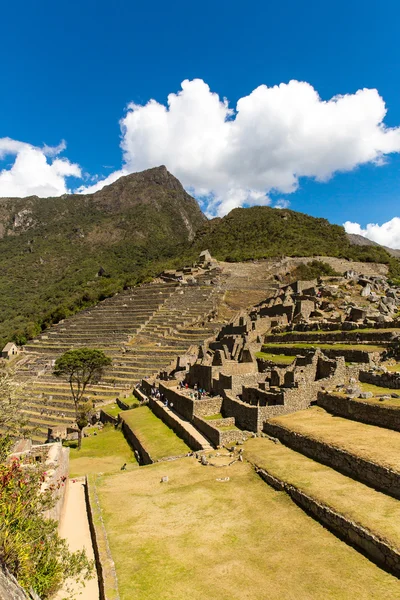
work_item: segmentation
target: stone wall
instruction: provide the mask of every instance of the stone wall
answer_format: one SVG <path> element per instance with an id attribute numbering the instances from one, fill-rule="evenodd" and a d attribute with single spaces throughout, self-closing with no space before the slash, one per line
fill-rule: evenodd
<path id="1" fill-rule="evenodd" d="M 384 466 L 352 454 L 343 449 L 330 445 L 326 443 L 297 433 L 277 424 L 266 422 L 263 429 L 265 433 L 279 439 L 287 446 L 317 461 L 375 488 L 396 498 L 400 499 L 400 473 Z"/>
<path id="2" fill-rule="evenodd" d="M 374 404 L 357 399 L 357 400 L 333 394 L 319 392 L 317 404 L 329 412 L 342 417 L 361 422 L 398 431 L 400 431 L 400 406 L 398 407 Z"/>
<path id="3" fill-rule="evenodd" d="M 336 349 L 333 347 L 328 349 L 324 349 L 323 353 L 330 358 L 336 358 L 343 356 L 346 362 L 364 363 L 368 364 L 372 361 L 378 361 L 381 353 L 379 352 L 367 352 L 353 348 L 345 349 Z M 262 348 L 262 352 L 277 354 L 282 354 L 291 356 L 309 352 L 307 349 L 301 349 L 295 346 L 269 346 L 266 343 Z"/>
<path id="4" fill-rule="evenodd" d="M 284 405 L 284 391 L 276 392 L 272 392 L 255 387 L 251 387 L 243 386 L 242 399 L 245 403 L 258 406 L 267 406 Z"/>
<path id="5" fill-rule="evenodd" d="M 316 331 L 311 334 L 303 333 L 305 325 L 300 325 L 303 329 L 294 331 L 278 337 L 272 334 L 265 336 L 265 343 L 278 341 L 285 342 L 310 342 L 317 341 L 325 343 L 326 342 L 357 342 L 361 336 L 357 329 L 353 331 L 345 330 L 337 332 L 339 325 L 326 323 L 317 325 L 328 329 L 328 324 L 334 331 Z M 362 341 L 366 340 L 369 342 L 379 342 L 383 343 L 392 341 L 392 331 L 381 331 L 379 329 L 366 333 L 362 333 Z M 361 327 L 365 328 L 364 323 Z"/>
<path id="6" fill-rule="evenodd" d="M 400 553 L 398 549 L 390 545 L 388 541 L 378 537 L 353 520 L 334 510 L 326 504 L 322 503 L 298 488 L 269 473 L 264 469 L 257 469 L 257 472 L 263 480 L 276 490 L 285 491 L 294 501 L 298 505 L 333 532 L 352 546 L 355 546 L 368 556 L 370 559 L 399 576 L 400 574 Z"/>
<path id="7" fill-rule="evenodd" d="M 169 405 L 172 401 L 174 410 L 183 417 L 191 422 L 194 414 L 194 400 L 189 397 L 182 394 L 177 391 L 177 390 L 165 385 L 164 383 L 160 382 L 159 387 L 160 393 L 164 394 L 164 396 L 168 401 Z"/>
<path id="8" fill-rule="evenodd" d="M 394 389 L 400 389 L 400 372 L 385 372 L 379 373 L 372 371 L 359 371 L 359 378 L 360 382 L 376 385 L 382 387 Z"/>
<path id="9" fill-rule="evenodd" d="M 180 391 L 176 387 L 177 382 L 173 382 L 175 383 L 174 387 L 170 386 L 166 386 L 160 382 L 159 389 L 161 394 L 162 392 L 170 405 L 172 401 L 174 410 L 187 420 L 191 421 L 195 415 L 200 417 L 219 413 L 221 411 L 222 401 L 222 397 L 205 397 L 200 400 L 195 399 L 188 396 Z"/>
<path id="10" fill-rule="evenodd" d="M 85 490 L 85 496 L 88 519 L 95 559 L 96 568 L 99 585 L 99 600 L 119 600 L 118 584 L 114 562 L 112 558 L 108 542 L 107 534 L 103 520 L 101 509 L 94 480 L 95 476 L 86 477 Z"/>
<path id="11" fill-rule="evenodd" d="M 116 425 L 118 424 L 118 420 L 117 418 L 110 415 L 103 410 L 100 410 L 100 421 L 104 424 L 111 424 Z"/>
<path id="12" fill-rule="evenodd" d="M 150 455 L 143 446 L 141 442 L 133 431 L 124 419 L 123 415 L 120 412 L 120 418 L 122 425 L 122 431 L 129 444 L 138 452 L 141 460 L 141 464 L 149 464 L 154 463 Z"/>
<path id="13" fill-rule="evenodd" d="M 218 425 L 236 424 L 234 419 L 223 419 L 208 421 L 195 416 L 193 420 L 193 425 L 210 440 L 215 447 L 224 446 L 239 441 L 243 440 L 243 432 L 237 429 L 223 430 L 225 429 L 219 429 Z"/>
<path id="14" fill-rule="evenodd" d="M 258 428 L 258 407 L 246 404 L 237 398 L 230 394 L 226 393 L 223 400 L 222 411 L 225 416 L 234 416 L 236 425 L 242 429 L 255 432 Z"/>
<path id="15" fill-rule="evenodd" d="M 191 449 L 195 451 L 202 450 L 201 444 L 175 419 L 174 418 L 173 413 L 165 411 L 153 398 L 149 397 L 149 406 L 155 415 L 159 418 L 179 436 Z"/>

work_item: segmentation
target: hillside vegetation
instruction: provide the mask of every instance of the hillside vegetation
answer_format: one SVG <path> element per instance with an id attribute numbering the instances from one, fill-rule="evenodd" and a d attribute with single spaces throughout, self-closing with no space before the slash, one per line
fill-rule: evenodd
<path id="1" fill-rule="evenodd" d="M 199 252 L 207 248 L 219 260 L 238 261 L 270 257 L 327 255 L 371 262 L 382 262 L 390 265 L 392 277 L 400 276 L 399 262 L 379 246 L 359 246 L 351 244 L 342 227 L 293 211 L 259 207 L 235 209 L 224 218 L 207 221 L 196 202 L 163 166 L 123 177 L 92 195 L 67 195 L 56 198 L 0 198 L 0 345 L 11 339 L 21 343 L 37 334 L 47 326 L 124 288 L 147 280 L 166 268 L 178 266 L 195 259 Z"/>
<path id="2" fill-rule="evenodd" d="M 390 265 L 394 275 L 400 274 L 399 264 L 383 247 L 376 245 L 352 245 L 343 227 L 330 224 L 326 219 L 314 217 L 287 209 L 281 210 L 268 207 L 235 208 L 224 218 L 211 220 L 200 230 L 194 243 L 196 249 L 208 248 L 213 256 L 221 260 L 238 261 L 284 256 L 329 256 L 364 262 L 379 262 Z"/>
<path id="3" fill-rule="evenodd" d="M 129 285 L 133 285 L 155 275 L 173 259 L 180 256 L 200 225 L 206 221 L 196 201 L 187 194 L 179 182 L 163 167 L 124 177 L 94 195 L 67 195 L 57 198 L 4 199 L 0 200 L 0 322 L 0 343 L 12 338 L 21 341 L 37 334 L 44 327 Z"/>

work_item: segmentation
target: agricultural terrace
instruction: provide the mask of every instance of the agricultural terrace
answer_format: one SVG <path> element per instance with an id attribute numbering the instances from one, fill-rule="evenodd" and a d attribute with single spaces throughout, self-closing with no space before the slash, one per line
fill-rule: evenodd
<path id="1" fill-rule="evenodd" d="M 400 471 L 400 437 L 398 432 L 331 415 L 319 407 L 313 407 L 306 410 L 270 419 L 269 423 L 278 425 L 300 434 L 345 450 L 355 455 L 395 470 Z"/>
<path id="2" fill-rule="evenodd" d="M 131 430 L 144 448 L 152 458 L 153 462 L 171 456 L 180 456 L 190 452 L 190 448 L 167 426 L 146 406 L 142 406 L 133 410 L 125 411 L 121 412 L 121 417 L 126 424 Z"/>
<path id="3" fill-rule="evenodd" d="M 119 471 L 122 465 L 126 462 L 128 471 L 129 470 L 138 466 L 134 453 L 123 434 L 120 430 L 115 429 L 113 425 L 106 425 L 103 429 L 97 432 L 97 434 L 91 433 L 89 437 L 82 438 L 82 447 L 79 452 L 76 448 L 76 443 L 70 444 L 70 477 L 76 477 L 92 473 Z"/>
<path id="4" fill-rule="evenodd" d="M 400 503 L 391 497 L 340 473 L 329 467 L 315 461 L 281 444 L 277 444 L 265 438 L 254 438 L 248 440 L 245 445 L 245 456 L 250 462 L 286 483 L 293 485 L 321 503 L 331 507 L 337 512 L 345 516 L 350 520 L 360 524 L 380 537 L 390 541 L 392 546 L 400 550 Z"/>
<path id="5" fill-rule="evenodd" d="M 193 457 L 146 466 L 135 470 L 93 477 L 100 504 L 117 575 L 121 600 L 202 600 L 213 597 L 222 600 L 257 599 L 280 600 L 287 598 L 306 600 L 348 600 L 350 596 L 366 600 L 381 598 L 393 600 L 398 598 L 398 580 L 376 566 L 358 552 L 335 537 L 296 506 L 285 493 L 274 491 L 259 478 L 248 463 L 237 463 L 229 467 L 214 468 L 201 466 Z M 160 483 L 162 476 L 168 476 L 168 483 Z"/>

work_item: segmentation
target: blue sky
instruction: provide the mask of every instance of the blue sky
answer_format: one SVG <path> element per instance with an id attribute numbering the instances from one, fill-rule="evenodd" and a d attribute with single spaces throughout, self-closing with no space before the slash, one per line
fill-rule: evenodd
<path id="1" fill-rule="evenodd" d="M 0 194 L 24 195 L 38 189 L 70 190 L 91 185 L 115 172 L 126 172 L 157 165 L 161 159 L 196 195 L 212 199 L 208 202 L 208 214 L 220 214 L 238 204 L 290 202 L 290 208 L 341 223 L 349 221 L 362 225 L 391 222 L 391 226 L 367 231 L 369 237 L 400 247 L 400 224 L 391 220 L 400 216 L 400 145 L 392 141 L 388 151 L 386 140 L 377 141 L 378 155 L 368 160 L 360 148 L 379 107 L 375 96 L 363 96 L 341 124 L 342 128 L 352 124 L 365 109 L 365 124 L 349 134 L 349 141 L 331 142 L 335 128 L 326 126 L 331 114 L 322 115 L 321 136 L 327 141 L 330 169 L 321 160 L 321 143 L 290 124 L 286 128 L 268 130 L 268 136 L 282 136 L 283 142 L 272 149 L 264 139 L 254 142 L 263 126 L 255 105 L 269 101 L 266 94 L 247 106 L 246 125 L 234 134 L 220 125 L 214 94 L 227 99 L 232 110 L 262 84 L 271 88 L 295 80 L 309 84 L 309 88 L 292 87 L 288 101 L 291 106 L 303 92 L 309 98 L 311 89 L 325 102 L 338 95 L 353 95 L 364 88 L 375 89 L 388 110 L 383 122 L 388 128 L 400 127 L 400 46 L 398 36 L 400 5 L 396 1 L 299 2 L 291 1 L 271 2 L 159 2 L 145 3 L 121 1 L 17 1 L 2 6 L 0 26 L 2 44 L 0 110 L 0 138 L 10 139 L 0 147 Z M 182 81 L 199 79 L 209 86 L 189 87 L 173 118 L 164 123 L 163 107 L 169 94 L 179 94 Z M 126 110 L 129 103 L 145 106 L 151 98 L 159 103 L 153 121 L 151 111 Z M 210 134 L 197 145 L 209 116 L 200 114 L 210 109 Z M 311 122 L 317 106 L 310 101 L 304 122 Z M 234 155 L 224 150 L 226 138 L 230 148 L 234 138 L 240 146 Z M 305 149 L 302 156 L 287 145 L 295 139 Z M 120 119 L 125 127 L 124 159 L 121 151 Z M 57 146 L 65 139 L 66 148 L 61 152 L 42 149 Z M 197 129 L 190 123 L 181 131 L 182 123 L 200 118 Z M 27 159 L 25 143 L 38 150 Z M 341 156 L 348 146 L 354 148 L 343 163 Z M 273 174 L 264 167 L 279 159 Z M 298 118 L 284 113 L 282 123 Z M 153 148 L 159 143 L 158 133 L 164 141 L 162 150 Z M 187 158 L 194 146 L 196 155 L 190 164 Z M 273 123 L 281 103 L 274 104 Z M 290 172 L 299 181 L 290 184 Z M 46 168 L 56 161 L 52 173 Z M 235 120 L 238 114 L 231 114 L 227 120 Z M 253 165 L 264 162 L 258 171 Z M 374 164 L 377 158 L 384 166 Z"/>

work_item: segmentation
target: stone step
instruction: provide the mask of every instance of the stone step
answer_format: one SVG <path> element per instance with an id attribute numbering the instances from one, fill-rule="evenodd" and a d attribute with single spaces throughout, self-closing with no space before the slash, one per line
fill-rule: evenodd
<path id="1" fill-rule="evenodd" d="M 293 500 L 315 518 L 343 539 L 365 553 L 375 562 L 400 575 L 400 502 L 361 483 L 284 446 L 267 439 L 249 439 L 245 445 L 245 458 L 255 465 L 261 476 L 276 489 L 285 490 Z"/>
<path id="2" fill-rule="evenodd" d="M 319 407 L 313 407 L 309 409 L 271 419 L 264 424 L 264 432 L 271 436 L 276 438 L 289 447 L 307 456 L 359 481 L 395 497 L 400 499 L 400 437 L 397 432 L 331 415 Z"/>

